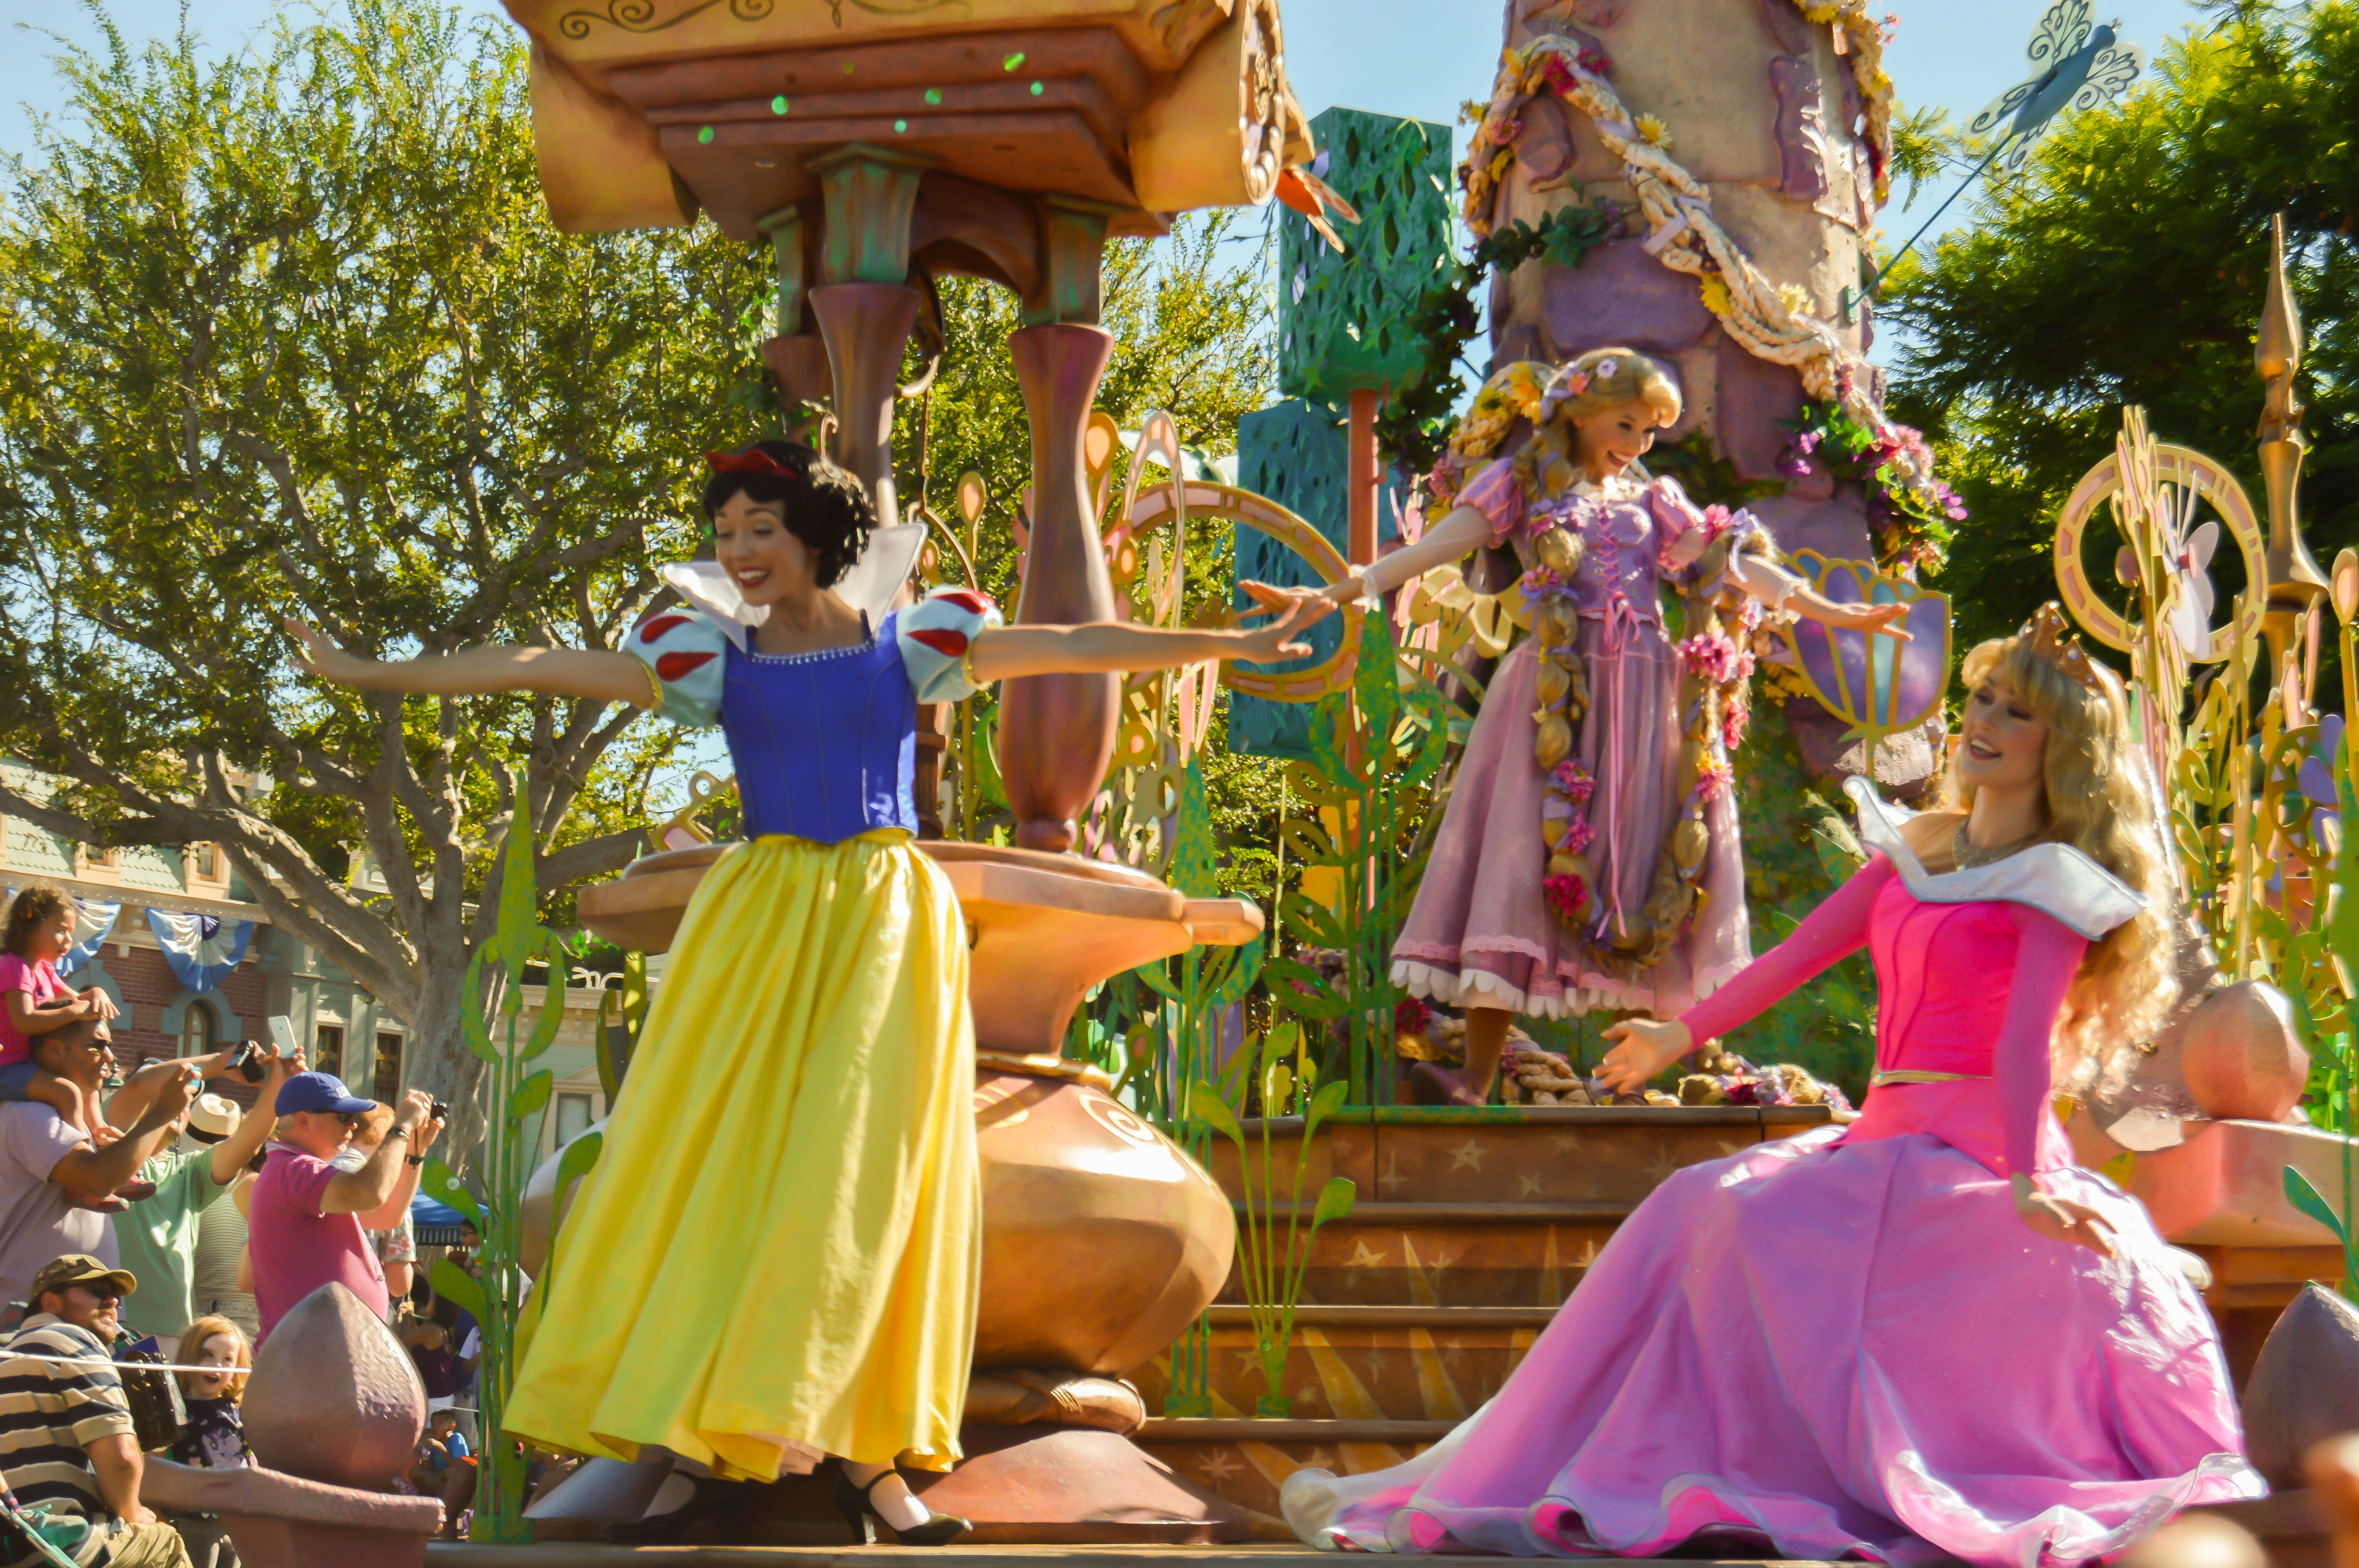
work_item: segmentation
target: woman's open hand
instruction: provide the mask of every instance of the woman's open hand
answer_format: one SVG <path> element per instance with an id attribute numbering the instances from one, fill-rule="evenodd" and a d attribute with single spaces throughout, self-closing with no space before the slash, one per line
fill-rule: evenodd
<path id="1" fill-rule="evenodd" d="M 1274 618 L 1257 627 L 1240 629 L 1237 650 L 1226 657 L 1259 663 L 1302 656 L 1313 652 L 1310 645 L 1297 640 L 1299 633 L 1335 610 L 1335 602 L 1317 591 L 1278 589 L 1257 581 L 1248 580 L 1240 585 L 1260 609 Z"/>
<path id="2" fill-rule="evenodd" d="M 2104 1216 L 2088 1206 L 2043 1192 L 2028 1175 L 2019 1173 L 2011 1178 L 2016 1209 L 2029 1229 L 2050 1239 L 2085 1247 L 2109 1259 L 2115 1255 L 2113 1232 Z"/>
<path id="3" fill-rule="evenodd" d="M 1632 1018 L 1623 1020 L 1603 1031 L 1604 1037 L 1617 1042 L 1602 1061 L 1598 1076 L 1606 1087 L 1619 1093 L 1640 1093 L 1647 1083 L 1686 1054 L 1694 1045 L 1691 1031 L 1682 1022 Z"/>
<path id="4" fill-rule="evenodd" d="M 332 639 L 306 622 L 290 618 L 283 622 L 286 631 L 301 644 L 301 652 L 289 661 L 294 667 L 332 682 L 358 688 L 370 687 L 372 674 L 384 668 L 380 663 L 347 653 Z"/>
<path id="5" fill-rule="evenodd" d="M 1832 605 L 1835 613 L 1823 618 L 1826 624 L 1883 633 L 1901 642 L 1913 641 L 1912 635 L 1898 623 L 1908 616 L 1910 605 L 1895 601 L 1878 603 L 1843 603 Z"/>

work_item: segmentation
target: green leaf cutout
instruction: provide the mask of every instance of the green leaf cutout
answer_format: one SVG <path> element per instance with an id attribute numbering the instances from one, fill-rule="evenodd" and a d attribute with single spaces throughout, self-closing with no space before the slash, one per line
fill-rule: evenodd
<path id="1" fill-rule="evenodd" d="M 1332 1220 L 1343 1218 L 1351 1212 L 1355 1203 L 1356 1190 L 1354 1183 L 1346 1177 L 1335 1176 L 1329 1179 L 1321 1191 L 1312 1217 L 1313 1229 Z"/>
<path id="2" fill-rule="evenodd" d="M 460 1212 L 481 1232 L 485 1229 L 484 1210 L 475 1196 L 440 1157 L 429 1156 L 422 1171 L 419 1185 L 431 1197 Z"/>
<path id="3" fill-rule="evenodd" d="M 549 1069 L 542 1069 L 533 1074 L 518 1085 L 509 1097 L 507 1114 L 514 1120 L 521 1121 L 542 1108 L 550 1099 L 554 1086 L 553 1073 Z"/>
<path id="4" fill-rule="evenodd" d="M 2344 1223 L 2302 1172 L 2289 1164 L 2284 1169 L 2283 1184 L 2287 1198 L 2298 1210 L 2325 1225 L 2341 1240 L 2348 1243 L 2348 1231 Z"/>
<path id="5" fill-rule="evenodd" d="M 1190 1115 L 1206 1123 L 1242 1147 L 1244 1141 L 1243 1130 L 1235 1116 L 1213 1087 L 1200 1080 L 1191 1086 L 1189 1101 Z"/>
<path id="6" fill-rule="evenodd" d="M 429 1280 L 437 1295 L 452 1302 L 474 1317 L 478 1324 L 488 1324 L 492 1319 L 483 1283 L 461 1270 L 448 1259 L 436 1260 L 429 1271 Z"/>

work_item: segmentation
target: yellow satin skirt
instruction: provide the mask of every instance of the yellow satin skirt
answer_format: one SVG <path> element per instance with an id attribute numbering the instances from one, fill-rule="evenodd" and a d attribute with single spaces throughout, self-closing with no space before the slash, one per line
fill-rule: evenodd
<path id="1" fill-rule="evenodd" d="M 605 1133 L 603 1153 L 564 1223 L 504 1424 L 545 1447 L 628 1460 L 650 1444 L 705 1463 L 728 1478 L 765 1480 L 810 1469 L 821 1454 L 944 1471 L 953 1464 L 975 1330 L 980 1227 L 967 946 L 957 899 L 939 868 L 897 829 L 831 845 L 767 836 L 723 857 L 705 877 L 684 917 Z"/>

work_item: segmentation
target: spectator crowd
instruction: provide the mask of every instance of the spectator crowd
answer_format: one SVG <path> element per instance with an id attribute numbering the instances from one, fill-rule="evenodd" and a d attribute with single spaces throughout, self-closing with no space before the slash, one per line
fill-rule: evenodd
<path id="1" fill-rule="evenodd" d="M 110 1048 L 114 1007 L 102 991 L 69 989 L 55 969 L 70 945 L 71 906 L 56 890 L 36 886 L 16 893 L 0 933 L 0 1568 L 64 1556 L 85 1568 L 236 1568 L 219 1519 L 158 1514 L 139 1496 L 149 1456 L 214 1468 L 249 1462 L 238 1411 L 255 1350 L 300 1302 L 325 1284 L 342 1285 L 390 1325 L 411 1353 L 429 1396 L 433 1422 L 401 1487 L 443 1498 L 450 1534 L 473 1496 L 476 1456 L 473 1385 L 482 1336 L 457 1303 L 434 1298 L 420 1271 L 409 1208 L 442 1119 L 429 1095 L 414 1091 L 391 1107 L 353 1095 L 337 1076 L 253 1045 L 146 1065 L 124 1079 Z M 252 1112 L 207 1085 L 255 1088 Z M 140 1361 L 177 1364 L 179 1371 L 141 1370 Z"/>

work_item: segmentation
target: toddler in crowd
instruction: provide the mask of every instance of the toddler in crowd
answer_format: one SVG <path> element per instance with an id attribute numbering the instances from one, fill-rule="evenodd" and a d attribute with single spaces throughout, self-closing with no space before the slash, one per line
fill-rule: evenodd
<path id="1" fill-rule="evenodd" d="M 206 1468 L 240 1468 L 251 1463 L 243 1431 L 240 1404 L 252 1362 L 251 1349 L 242 1331 L 225 1316 L 209 1315 L 191 1321 L 181 1336 L 181 1355 L 187 1364 L 214 1370 L 178 1372 L 188 1420 L 168 1452 L 172 1460 Z"/>
<path id="2" fill-rule="evenodd" d="M 40 1067 L 32 1055 L 35 1037 L 83 1020 L 111 1021 L 120 1015 L 111 998 L 95 985 L 77 992 L 64 984 L 56 966 L 71 949 L 74 910 L 71 901 L 55 887 L 35 884 L 16 892 L 0 929 L 0 1101 L 31 1101 L 47 1105 L 90 1141 L 102 1146 L 121 1136 L 96 1094 Z M 127 1122 L 146 1108 L 156 1088 L 173 1073 L 193 1069 L 201 1079 L 215 1079 L 232 1074 L 233 1049 L 180 1060 L 147 1064 L 114 1097 L 113 1108 Z M 135 1180 L 106 1197 L 73 1196 L 76 1206 L 114 1212 L 154 1194 L 153 1183 Z"/>
<path id="3" fill-rule="evenodd" d="M 32 1058 L 32 1037 L 85 1019 L 113 1020 L 119 1012 L 109 997 L 94 985 L 78 993 L 66 986 L 55 966 L 71 949 L 74 912 L 71 901 L 56 888 L 38 884 L 21 891 L 11 903 L 0 945 L 0 1002 L 5 1005 L 5 1017 L 0 1017 L 0 1099 L 38 1101 L 54 1108 L 60 1117 L 93 1139 L 105 1121 L 99 1105 L 75 1084 L 40 1068 Z"/>

